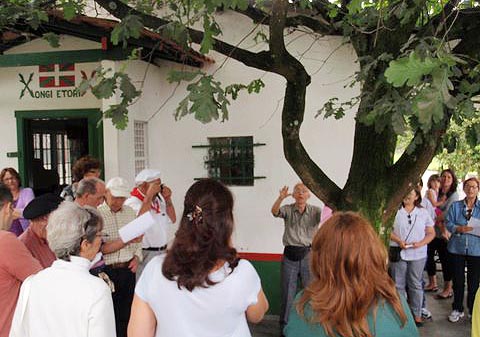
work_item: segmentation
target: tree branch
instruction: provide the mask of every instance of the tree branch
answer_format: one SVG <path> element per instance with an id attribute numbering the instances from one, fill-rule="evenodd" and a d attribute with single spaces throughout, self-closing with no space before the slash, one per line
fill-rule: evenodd
<path id="1" fill-rule="evenodd" d="M 285 27 L 298 27 L 302 26 L 306 27 L 310 29 L 314 32 L 319 34 L 328 35 L 342 35 L 341 31 L 335 28 L 333 24 L 329 22 L 321 15 L 310 16 L 301 14 L 300 15 L 288 16 L 285 22 Z M 236 9 L 235 11 L 252 19 L 254 23 L 260 24 L 269 25 L 270 23 L 271 16 L 260 9 L 250 6 L 245 10 Z"/>
<path id="2" fill-rule="evenodd" d="M 436 153 L 442 138 L 446 131 L 451 112 L 447 111 L 442 125 L 431 131 L 427 137 L 422 137 L 424 142 L 420 145 L 416 145 L 412 153 L 405 151 L 396 163 L 392 166 L 392 170 L 390 176 L 390 184 L 393 192 L 391 197 L 388 202 L 387 210 L 393 212 L 401 202 L 404 196 L 418 181 L 421 177 L 417 172 L 424 172 L 428 167 Z M 411 146 L 416 137 L 421 136 L 417 133 L 409 146 Z M 383 218 L 388 219 L 392 214 L 387 214 Z"/>
<path id="3" fill-rule="evenodd" d="M 244 63 L 245 65 L 266 71 L 272 71 L 272 61 L 270 52 L 266 51 L 255 53 L 242 49 L 217 39 L 214 40 L 213 50 Z M 170 23 L 170 21 L 154 16 L 139 12 L 126 4 L 119 0 L 93 0 L 98 4 L 105 9 L 112 15 L 119 19 L 122 19 L 128 15 L 135 15 L 139 16 L 146 27 L 156 30 L 161 28 Z M 193 42 L 199 44 L 203 41 L 203 32 L 189 28 L 188 31 Z"/>

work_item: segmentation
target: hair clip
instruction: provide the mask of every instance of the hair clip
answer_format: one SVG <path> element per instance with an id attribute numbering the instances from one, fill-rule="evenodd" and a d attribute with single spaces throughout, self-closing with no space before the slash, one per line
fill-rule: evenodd
<path id="1" fill-rule="evenodd" d="M 202 215 L 202 208 L 197 205 L 195 205 L 195 209 L 191 212 L 190 212 L 186 215 L 189 220 L 189 221 L 193 221 L 195 219 L 200 219 Z"/>

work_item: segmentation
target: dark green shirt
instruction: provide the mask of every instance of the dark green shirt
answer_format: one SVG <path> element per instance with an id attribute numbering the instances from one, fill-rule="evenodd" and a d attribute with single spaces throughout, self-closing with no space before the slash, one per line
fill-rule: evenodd
<path id="1" fill-rule="evenodd" d="M 401 295 L 402 305 L 406 314 L 407 320 L 404 327 L 401 327 L 400 320 L 390 304 L 384 302 L 379 305 L 376 314 L 376 319 L 374 323 L 373 319 L 373 310 L 371 310 L 367 318 L 369 323 L 370 330 L 375 337 L 420 337 L 407 303 Z M 328 337 L 323 327 L 317 323 L 311 324 L 298 314 L 295 306 L 292 306 L 287 325 L 284 330 L 285 337 Z M 313 313 L 308 303 L 304 312 L 306 318 L 311 317 Z M 295 304 L 301 295 L 301 292 L 295 300 Z M 342 336 L 335 334 L 336 337 Z"/>

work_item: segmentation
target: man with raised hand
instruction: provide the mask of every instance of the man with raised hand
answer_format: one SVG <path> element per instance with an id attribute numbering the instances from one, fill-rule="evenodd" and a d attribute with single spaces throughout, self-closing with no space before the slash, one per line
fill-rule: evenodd
<path id="1" fill-rule="evenodd" d="M 153 257 L 162 253 L 166 250 L 168 238 L 167 237 L 167 231 L 168 225 L 176 221 L 176 214 L 174 206 L 171 199 L 172 193 L 171 189 L 164 184 L 162 184 L 160 171 L 152 169 L 144 169 L 136 176 L 135 181 L 136 187 L 132 190 L 130 198 L 126 200 L 125 205 L 129 206 L 134 209 L 138 216 L 150 211 L 157 221 L 144 235 L 142 244 L 143 254 L 143 261 L 139 265 L 137 272 L 137 279 L 139 278 L 144 267 Z"/>
<path id="2" fill-rule="evenodd" d="M 279 196 L 274 203 L 271 210 L 273 216 L 283 218 L 285 226 L 283 237 L 284 252 L 281 265 L 281 298 L 280 327 L 282 332 L 288 321 L 288 317 L 297 289 L 298 275 L 304 288 L 308 284 L 310 279 L 309 264 L 310 250 L 313 237 L 317 229 L 321 219 L 321 211 L 319 207 L 307 203 L 311 193 L 303 183 L 297 183 L 294 187 L 293 194 L 288 193 L 288 187 L 284 186 L 280 191 Z M 285 205 L 281 207 L 282 201 L 290 196 L 293 196 L 295 203 Z"/>

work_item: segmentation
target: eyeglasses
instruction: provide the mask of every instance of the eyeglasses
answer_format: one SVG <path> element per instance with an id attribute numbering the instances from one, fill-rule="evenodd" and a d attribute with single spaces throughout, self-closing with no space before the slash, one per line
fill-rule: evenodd
<path id="1" fill-rule="evenodd" d="M 102 240 L 109 238 L 109 235 L 105 233 L 99 232 L 97 232 L 96 237 L 98 237 L 102 238 Z"/>

